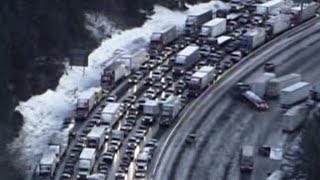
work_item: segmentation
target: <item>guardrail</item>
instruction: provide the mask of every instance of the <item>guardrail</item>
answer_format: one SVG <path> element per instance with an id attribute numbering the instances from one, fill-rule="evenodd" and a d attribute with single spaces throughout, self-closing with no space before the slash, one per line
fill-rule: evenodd
<path id="1" fill-rule="evenodd" d="M 208 104 L 202 101 L 204 98 L 208 99 L 212 99 L 214 95 L 216 95 L 213 91 L 215 90 L 216 86 L 220 84 L 226 78 L 237 69 L 244 65 L 247 65 L 247 63 L 252 63 L 255 61 L 248 61 L 254 57 L 273 46 L 275 44 L 285 39 L 305 30 L 315 24 L 319 19 L 319 17 L 315 17 L 287 31 L 268 42 L 255 50 L 242 59 L 241 61 L 231 68 L 226 72 L 217 80 L 215 84 L 211 86 L 202 93 L 188 108 L 185 112 L 180 118 L 178 122 L 169 134 L 163 145 L 155 164 L 154 168 L 151 175 L 151 179 L 153 180 L 162 158 L 164 152 L 168 147 L 169 144 L 172 140 L 172 136 L 179 127 L 184 119 L 189 116 L 195 113 L 193 107 L 198 106 L 198 109 L 201 109 L 201 111 L 207 112 L 214 103 L 221 98 L 222 94 L 216 99 Z M 263 61 L 259 62 L 246 71 L 245 74 L 249 74 L 256 69 L 262 64 L 267 62 L 268 58 Z M 297 41 L 302 39 L 306 36 L 301 36 Z M 291 42 L 292 44 L 296 42 Z M 183 139 L 180 140 L 183 141 Z"/>

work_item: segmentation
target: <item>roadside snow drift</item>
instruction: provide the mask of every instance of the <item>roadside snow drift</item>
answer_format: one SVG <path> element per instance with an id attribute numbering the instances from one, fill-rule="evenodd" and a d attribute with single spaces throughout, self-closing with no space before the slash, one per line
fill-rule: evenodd
<path id="1" fill-rule="evenodd" d="M 21 112 L 24 118 L 24 124 L 19 135 L 10 146 L 11 150 L 20 152 L 21 156 L 17 162 L 22 162 L 18 165 L 30 165 L 38 161 L 37 159 L 47 146 L 49 137 L 54 133 L 60 131 L 60 127 L 63 120 L 66 116 L 70 115 L 75 108 L 75 103 L 79 94 L 99 86 L 100 75 L 107 61 L 116 49 L 125 49 L 129 47 L 136 48 L 140 46 L 146 46 L 152 32 L 162 29 L 170 25 L 176 25 L 182 29 L 184 22 L 187 15 L 193 12 L 212 9 L 216 3 L 221 4 L 220 2 L 215 1 L 213 2 L 190 6 L 188 11 L 184 12 L 176 12 L 160 6 L 155 6 L 155 14 L 140 27 L 124 31 L 117 34 L 113 34 L 112 38 L 102 42 L 100 46 L 89 55 L 89 67 L 86 68 L 84 77 L 82 74 L 82 68 L 73 67 L 72 69 L 67 68 L 67 72 L 60 79 L 59 84 L 55 90 L 48 90 L 43 94 L 34 96 L 25 102 L 20 102 L 16 109 Z"/>

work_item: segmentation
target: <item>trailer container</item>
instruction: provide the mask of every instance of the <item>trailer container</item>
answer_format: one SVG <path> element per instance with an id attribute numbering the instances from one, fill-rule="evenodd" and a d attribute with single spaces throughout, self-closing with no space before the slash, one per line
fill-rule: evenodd
<path id="1" fill-rule="evenodd" d="M 305 3 L 304 2 L 302 12 L 301 10 L 301 5 L 292 7 L 291 6 L 290 13 L 293 14 L 292 22 L 296 25 L 301 23 L 315 16 L 316 16 L 316 14 L 319 4 L 315 2 L 311 2 L 313 3 Z"/>
<path id="2" fill-rule="evenodd" d="M 280 90 L 280 104 L 284 107 L 289 107 L 307 98 L 312 87 L 312 86 L 310 83 L 306 82 L 299 82 Z"/>
<path id="3" fill-rule="evenodd" d="M 283 14 L 278 14 L 280 15 L 273 16 L 267 20 L 265 24 L 266 24 L 268 29 L 267 31 L 269 36 L 274 37 L 272 36 L 278 35 L 278 34 L 283 32 L 291 27 L 291 20 L 292 16 L 291 15 Z"/>
<path id="4" fill-rule="evenodd" d="M 251 172 L 253 170 L 254 162 L 253 157 L 254 153 L 254 149 L 253 146 L 247 145 L 246 145 L 241 148 L 240 157 L 240 171 L 243 172 Z"/>
<path id="5" fill-rule="evenodd" d="M 283 114 L 282 119 L 283 128 L 281 129 L 285 132 L 293 132 L 299 128 L 303 122 L 307 115 L 307 113 L 306 106 L 302 105 L 296 105 L 298 106 L 294 106 L 287 111 L 287 112 Z"/>
<path id="6" fill-rule="evenodd" d="M 285 4 L 284 1 L 285 0 L 272 0 L 265 2 L 261 4 L 257 4 L 256 7 L 256 9 L 255 13 L 258 14 L 262 15 L 275 14 L 279 14 L 280 11 L 282 6 Z"/>
<path id="7" fill-rule="evenodd" d="M 215 70 L 213 67 L 209 66 L 203 66 L 196 72 L 192 75 L 190 80 L 188 84 L 189 91 L 190 95 L 197 96 L 214 80 L 215 74 Z"/>
<path id="8" fill-rule="evenodd" d="M 264 28 L 255 28 L 249 30 L 244 34 L 240 37 L 240 50 L 245 53 L 247 54 L 256 48 L 264 43 L 266 39 L 266 32 Z"/>
<path id="9" fill-rule="evenodd" d="M 160 105 L 158 101 L 157 100 L 153 100 L 147 99 L 146 100 L 143 106 L 143 112 L 145 115 L 149 115 L 154 117 L 159 115 L 160 113 Z"/>
<path id="10" fill-rule="evenodd" d="M 119 62 L 123 63 L 126 67 L 128 69 L 131 71 L 137 70 L 143 62 L 144 63 L 148 58 L 148 54 L 146 50 L 147 49 L 142 48 L 134 53 L 135 54 L 124 55 L 119 58 L 118 61 Z"/>
<path id="11" fill-rule="evenodd" d="M 185 22 L 185 34 L 188 35 L 196 33 L 198 29 L 199 28 L 206 22 L 212 19 L 213 15 L 212 9 L 207 11 L 203 12 L 198 12 L 197 14 L 189 15 L 188 16 Z"/>
<path id="12" fill-rule="evenodd" d="M 225 33 L 227 25 L 227 20 L 224 18 L 216 18 L 202 25 L 201 30 L 199 35 L 202 37 L 215 37 L 220 35 L 224 33 Z"/>
<path id="13" fill-rule="evenodd" d="M 279 96 L 280 90 L 293 84 L 297 83 L 301 81 L 301 76 L 302 75 L 293 73 L 291 74 L 286 75 L 276 78 L 270 80 L 267 85 L 266 96 L 271 98 Z"/>
<path id="14" fill-rule="evenodd" d="M 105 68 L 101 77 L 101 86 L 103 90 L 110 90 L 114 89 L 118 82 L 129 74 L 129 70 L 127 69 L 125 65 L 120 62 L 113 62 L 111 65 Z"/>
<path id="15" fill-rule="evenodd" d="M 121 104 L 120 103 L 116 103 L 108 102 L 104 109 L 102 110 L 101 115 L 101 122 L 99 122 L 103 125 L 106 125 L 110 127 L 108 128 L 113 128 L 114 126 L 117 122 L 120 116 L 121 106 Z"/>
<path id="16" fill-rule="evenodd" d="M 53 178 L 54 177 L 57 166 L 57 165 L 59 161 L 54 150 L 50 149 L 48 149 L 48 150 L 44 152 L 41 159 L 40 160 L 40 164 L 39 162 L 38 168 L 39 176 L 43 179 L 49 178 Z"/>
<path id="17" fill-rule="evenodd" d="M 270 80 L 276 77 L 277 76 L 273 73 L 263 73 L 262 75 L 258 77 L 253 81 L 250 83 L 252 88 L 252 91 L 256 94 L 261 97 L 264 97 L 266 90 L 267 84 L 269 81 Z"/>
<path id="18" fill-rule="evenodd" d="M 165 125 L 167 126 L 171 124 L 174 120 L 182 108 L 181 98 L 177 96 L 171 95 L 166 100 L 161 102 L 161 119 L 160 123 L 161 125 Z"/>
<path id="19" fill-rule="evenodd" d="M 190 45 L 188 46 L 177 54 L 174 64 L 173 71 L 174 74 L 184 74 L 184 72 L 195 64 L 200 58 L 199 48 L 198 46 Z"/>
<path id="20" fill-rule="evenodd" d="M 89 114 L 92 110 L 96 104 L 97 99 L 96 94 L 97 96 L 97 89 L 95 88 L 91 88 L 91 89 L 80 94 L 78 100 L 77 98 L 76 109 L 76 120 L 83 119 L 87 118 Z"/>
<path id="21" fill-rule="evenodd" d="M 78 169 L 78 173 L 77 178 L 86 179 L 86 177 L 90 175 L 93 169 L 95 163 L 96 157 L 96 149 L 94 148 L 84 148 L 81 153 L 79 159 Z"/>
<path id="22" fill-rule="evenodd" d="M 156 50 L 160 51 L 167 45 L 173 41 L 178 38 L 178 32 L 176 26 L 172 26 L 167 28 L 162 31 L 158 32 L 154 32 L 151 36 L 150 46 L 152 49 L 156 49 Z"/>
<path id="23" fill-rule="evenodd" d="M 102 147 L 105 141 L 106 132 L 107 130 L 107 126 L 96 126 L 91 129 L 92 130 L 88 133 L 87 138 L 87 147 L 91 148 L 95 148 L 96 150 L 100 150 Z"/>

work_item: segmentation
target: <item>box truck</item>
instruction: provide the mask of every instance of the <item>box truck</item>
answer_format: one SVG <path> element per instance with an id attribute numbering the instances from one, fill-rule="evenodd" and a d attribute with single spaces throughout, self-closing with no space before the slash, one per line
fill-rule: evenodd
<path id="1" fill-rule="evenodd" d="M 281 7 L 285 4 L 284 1 L 285 0 L 269 0 L 271 1 L 267 1 L 261 4 L 256 4 L 256 9 L 255 13 L 258 14 L 262 15 L 277 14 L 280 12 Z"/>
<path id="2" fill-rule="evenodd" d="M 178 96 L 170 95 L 166 100 L 161 102 L 161 116 L 160 125 L 164 125 L 166 126 L 170 125 L 177 116 L 180 111 L 181 111 L 182 107 L 181 98 Z"/>
<path id="3" fill-rule="evenodd" d="M 59 161 L 54 150 L 50 149 L 47 149 L 43 154 L 40 160 L 38 167 L 39 176 L 44 179 L 50 177 L 48 178 L 52 178 L 54 177 L 57 166 L 57 165 Z"/>
<path id="4" fill-rule="evenodd" d="M 185 33 L 186 35 L 190 35 L 196 33 L 198 29 L 199 28 L 206 22 L 212 19 L 213 14 L 212 10 L 210 10 L 203 12 L 199 12 L 195 14 L 189 15 L 188 16 L 185 22 Z"/>
<path id="5" fill-rule="evenodd" d="M 89 133 L 88 132 L 86 143 L 87 143 L 87 147 L 91 148 L 95 148 L 96 150 L 100 150 L 102 148 L 105 141 L 106 132 L 107 130 L 107 126 L 103 126 L 97 126 L 93 127 Z"/>
<path id="6" fill-rule="evenodd" d="M 199 48 L 198 46 L 190 45 L 178 53 L 175 59 L 174 65 L 173 68 L 173 73 L 176 75 L 180 75 L 184 74 L 186 70 L 192 67 L 200 58 Z"/>
<path id="7" fill-rule="evenodd" d="M 155 49 L 159 51 L 160 51 L 167 45 L 173 41 L 178 38 L 178 32 L 176 26 L 172 26 L 167 28 L 162 31 L 158 32 L 154 32 L 151 36 L 150 47 L 151 49 Z"/>
<path id="8" fill-rule="evenodd" d="M 97 95 L 96 90 L 97 92 L 96 88 L 92 88 L 80 94 L 77 100 L 76 105 L 76 115 L 75 115 L 77 120 L 79 120 L 84 119 L 88 117 L 90 112 L 91 112 L 96 104 L 97 100 Z"/>
<path id="9" fill-rule="evenodd" d="M 100 124 L 102 125 L 106 125 L 110 128 L 114 128 L 113 127 L 117 122 L 120 116 L 121 109 L 121 105 L 120 103 L 116 103 L 108 102 L 104 109 L 102 110 L 101 115 L 101 120 Z"/>
<path id="10" fill-rule="evenodd" d="M 261 97 L 264 97 L 266 91 L 267 83 L 272 79 L 276 77 L 277 76 L 273 73 L 263 73 L 262 75 L 258 77 L 254 80 L 251 82 L 250 83 L 252 90 L 254 93 Z"/>
<path id="11" fill-rule="evenodd" d="M 227 25 L 227 20 L 224 18 L 216 18 L 202 25 L 201 30 L 199 36 L 204 38 L 209 37 L 215 37 L 220 35 L 224 33 L 225 33 Z"/>
<path id="12" fill-rule="evenodd" d="M 214 67 L 208 66 L 203 66 L 191 76 L 189 83 L 188 81 L 188 86 L 190 95 L 194 96 L 198 96 L 214 79 L 215 75 L 215 71 Z"/>
<path id="13" fill-rule="evenodd" d="M 282 106 L 282 107 L 286 108 L 291 106 L 306 99 L 309 95 L 310 89 L 311 91 L 312 86 L 310 83 L 306 82 L 299 82 L 280 90 L 280 103 Z"/>
<path id="14" fill-rule="evenodd" d="M 287 14 L 278 14 L 280 15 L 272 16 L 267 20 L 265 24 L 266 24 L 266 31 L 268 35 L 270 38 L 275 36 L 287 30 L 291 27 L 291 20 L 292 16 Z"/>
<path id="15" fill-rule="evenodd" d="M 95 163 L 96 157 L 96 149 L 94 148 L 84 148 L 81 153 L 79 158 L 78 169 L 78 173 L 77 178 L 80 179 L 86 179 L 91 173 L 93 169 Z"/>
<path id="16" fill-rule="evenodd" d="M 148 58 L 148 54 L 146 50 L 146 49 L 143 48 L 139 50 L 132 54 L 123 55 L 116 61 L 123 63 L 130 72 L 138 69 L 142 63 L 144 63 Z"/>
<path id="17" fill-rule="evenodd" d="M 105 68 L 101 77 L 101 88 L 104 90 L 109 90 L 109 91 L 115 88 L 118 82 L 129 74 L 129 71 L 123 63 L 119 62 L 113 62 L 111 65 Z"/>
<path id="18" fill-rule="evenodd" d="M 301 81 L 301 76 L 300 74 L 292 73 L 287 75 L 286 75 L 272 79 L 267 83 L 266 96 L 270 98 L 276 97 L 279 95 L 280 91 L 280 90 L 293 84 L 297 83 Z"/>
<path id="19" fill-rule="evenodd" d="M 259 27 L 249 30 L 244 34 L 240 37 L 240 49 L 243 53 L 247 54 L 256 48 L 264 43 L 266 39 L 266 32 L 264 28 L 260 28 Z"/>
<path id="20" fill-rule="evenodd" d="M 283 114 L 282 119 L 282 130 L 285 132 L 293 132 L 299 128 L 303 122 L 307 115 L 307 111 L 306 106 L 302 105 L 296 105 L 298 106 L 294 106 L 287 111 L 287 112 Z"/>

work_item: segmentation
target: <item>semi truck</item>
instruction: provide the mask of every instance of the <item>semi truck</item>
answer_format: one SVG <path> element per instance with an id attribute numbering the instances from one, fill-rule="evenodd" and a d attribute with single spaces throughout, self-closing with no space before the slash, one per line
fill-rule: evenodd
<path id="1" fill-rule="evenodd" d="M 40 162 L 38 166 L 38 174 L 41 179 L 52 178 L 54 177 L 57 166 L 57 165 L 59 161 L 54 150 L 50 149 L 47 149 L 43 154 L 40 160 Z"/>
<path id="2" fill-rule="evenodd" d="M 272 98 L 276 97 L 280 94 L 280 90 L 293 84 L 297 83 L 301 81 L 301 75 L 299 74 L 292 73 L 283 76 L 272 79 L 267 83 L 266 95 L 268 98 Z"/>
<path id="3" fill-rule="evenodd" d="M 80 155 L 79 160 L 78 169 L 78 173 L 77 178 L 80 179 L 86 179 L 91 173 L 93 169 L 96 159 L 96 149 L 94 148 L 87 148 L 87 147 L 83 149 Z"/>
<path id="4" fill-rule="evenodd" d="M 120 116 L 121 110 L 121 104 L 119 103 L 108 102 L 103 110 L 102 109 L 101 116 L 101 120 L 100 124 L 109 126 L 109 128 L 112 128 L 117 122 Z"/>
<path id="5" fill-rule="evenodd" d="M 121 56 L 117 61 L 118 62 L 120 62 L 125 65 L 126 68 L 131 72 L 137 70 L 143 62 L 144 63 L 148 58 L 148 54 L 146 50 L 146 49 L 143 48 L 139 50 L 132 54 L 126 54 Z"/>
<path id="6" fill-rule="evenodd" d="M 178 32 L 176 26 L 172 26 L 167 28 L 162 31 L 158 32 L 154 32 L 151 36 L 150 47 L 151 49 L 155 49 L 159 51 L 160 51 L 167 45 L 173 41 L 178 38 Z"/>
<path id="7" fill-rule="evenodd" d="M 283 108 L 287 108 L 293 105 L 306 99 L 309 95 L 310 89 L 311 91 L 312 86 L 310 83 L 306 82 L 300 82 L 296 83 L 283 89 L 281 89 L 280 94 L 280 103 Z"/>
<path id="8" fill-rule="evenodd" d="M 272 16 L 267 20 L 265 24 L 266 24 L 266 32 L 269 38 L 271 38 L 283 32 L 291 27 L 291 20 L 292 16 L 291 15 L 283 14 L 278 14 L 280 15 Z"/>
<path id="9" fill-rule="evenodd" d="M 255 12 L 256 14 L 265 15 L 269 15 L 278 14 L 281 8 L 284 4 L 284 0 L 269 0 L 271 1 L 267 1 L 261 4 L 257 4 L 256 6 L 256 10 Z"/>
<path id="10" fill-rule="evenodd" d="M 54 150 L 59 161 L 62 159 L 66 152 L 68 145 L 68 140 L 69 142 L 68 135 L 61 133 L 55 133 L 55 135 L 54 133 L 50 139 L 49 144 L 49 149 L 50 149 Z"/>
<path id="11" fill-rule="evenodd" d="M 254 80 L 251 82 L 250 83 L 252 90 L 254 93 L 261 97 L 264 97 L 266 91 L 267 83 L 272 79 L 276 77 L 277 76 L 273 73 L 263 73 L 262 75 L 258 77 Z"/>
<path id="12" fill-rule="evenodd" d="M 256 48 L 264 43 L 266 39 L 266 32 L 264 28 L 260 28 L 259 27 L 249 30 L 244 34 L 240 37 L 240 49 L 243 53 L 247 54 Z"/>
<path id="13" fill-rule="evenodd" d="M 177 116 L 180 111 L 181 111 L 182 107 L 181 98 L 177 96 L 171 95 L 166 100 L 161 102 L 161 116 L 160 125 L 169 126 Z"/>
<path id="14" fill-rule="evenodd" d="M 210 10 L 203 12 L 199 12 L 196 14 L 188 15 L 188 16 L 185 22 L 185 34 L 188 35 L 195 34 L 202 25 L 206 22 L 212 19 L 213 15 L 212 10 Z"/>
<path id="15" fill-rule="evenodd" d="M 190 80 L 188 83 L 189 92 L 191 96 L 198 96 L 214 79 L 215 75 L 215 71 L 214 67 L 208 66 L 203 66 L 191 76 Z"/>
<path id="16" fill-rule="evenodd" d="M 199 48 L 198 46 L 190 45 L 189 45 L 177 54 L 177 56 L 176 56 L 173 68 L 173 74 L 176 75 L 180 75 L 184 74 L 186 70 L 193 66 L 200 58 Z"/>
<path id="17" fill-rule="evenodd" d="M 248 145 L 244 145 L 241 149 L 240 156 L 240 169 L 241 173 L 252 172 L 254 165 L 253 154 L 254 156 L 254 150 L 253 146 Z"/>
<path id="18" fill-rule="evenodd" d="M 97 126 L 93 127 L 89 133 L 88 132 L 86 143 L 87 143 L 87 147 L 91 148 L 95 148 L 96 150 L 100 150 L 102 148 L 105 141 L 106 132 L 107 130 L 107 126 Z"/>
<path id="19" fill-rule="evenodd" d="M 224 18 L 216 18 L 202 25 L 201 30 L 199 34 L 199 36 L 203 38 L 210 37 L 215 37 L 220 35 L 224 33 L 225 33 L 227 25 L 227 20 Z"/>
<path id="20" fill-rule="evenodd" d="M 97 90 L 96 88 L 92 88 L 80 94 L 78 100 L 77 98 L 76 107 L 76 115 L 75 115 L 77 120 L 82 120 L 88 117 L 89 113 L 93 110 L 94 107 L 97 103 L 97 101 L 102 99 L 102 97 L 101 90 Z"/>
<path id="21" fill-rule="evenodd" d="M 285 132 L 289 132 L 287 133 L 293 132 L 299 128 L 303 122 L 307 115 L 307 113 L 306 106 L 302 105 L 296 105 L 298 106 L 294 106 L 287 111 L 287 112 L 283 114 L 282 119 L 282 130 Z"/>
<path id="22" fill-rule="evenodd" d="M 103 90 L 107 90 L 109 91 L 115 88 L 118 82 L 129 74 L 129 70 L 127 69 L 125 65 L 120 62 L 113 62 L 111 65 L 105 68 L 101 77 L 101 87 Z"/>
<path id="23" fill-rule="evenodd" d="M 252 92 L 251 88 L 249 84 L 244 84 L 246 83 L 238 82 L 235 88 L 236 93 L 238 94 L 245 99 L 251 103 L 256 108 L 259 110 L 265 110 L 269 109 L 269 107 L 265 100 L 260 97 L 253 92 Z"/>

